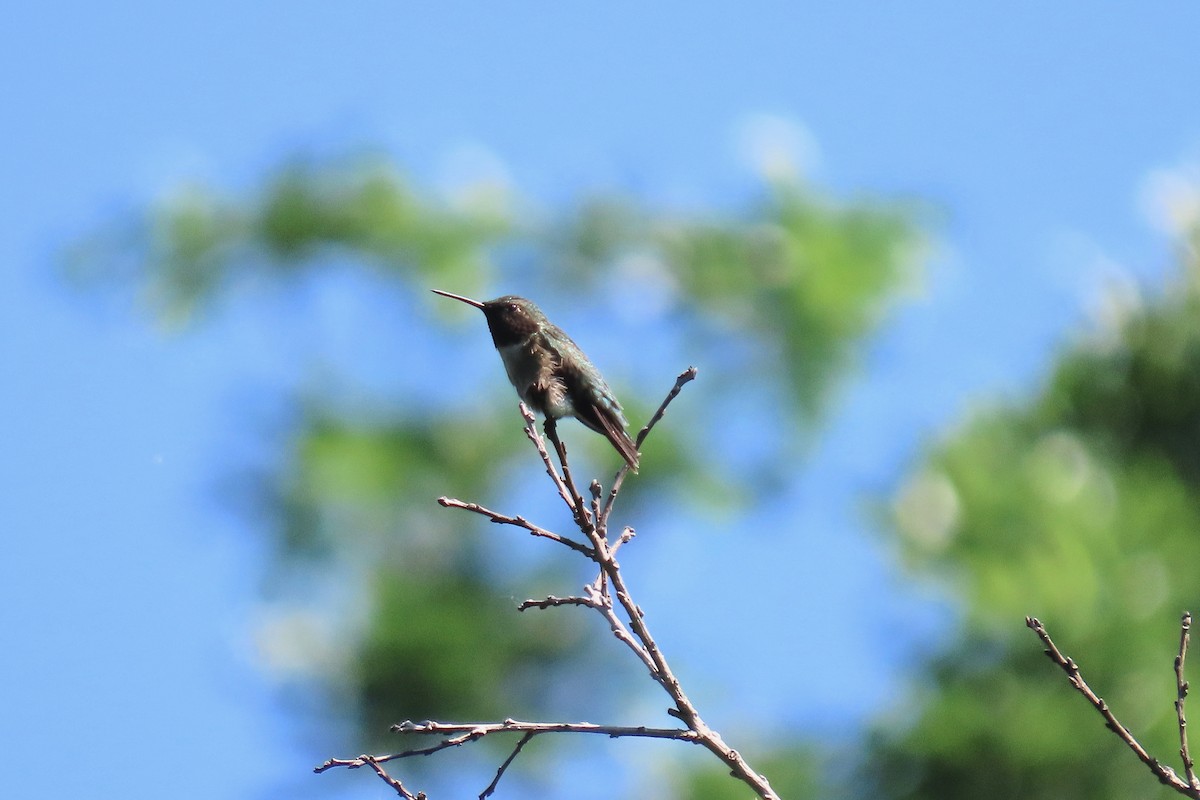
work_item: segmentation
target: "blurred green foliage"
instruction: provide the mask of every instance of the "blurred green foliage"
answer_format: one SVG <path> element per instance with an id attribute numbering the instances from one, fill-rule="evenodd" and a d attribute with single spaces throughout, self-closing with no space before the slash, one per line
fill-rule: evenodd
<path id="1" fill-rule="evenodd" d="M 417 191 L 385 160 L 356 158 L 329 162 L 298 161 L 281 168 L 258 189 L 243 197 L 228 196 L 199 183 L 186 185 L 132 219 L 113 224 L 77 241 L 67 254 L 68 272 L 80 282 L 121 280 L 141 287 L 152 310 L 168 321 L 182 323 L 218 299 L 221 292 L 253 272 L 285 279 L 328 266 L 337 256 L 351 257 L 365 267 L 387 271 L 414 280 L 435 275 L 446 284 L 476 284 L 491 277 L 486 250 L 511 234 L 508 208 L 485 197 L 465 208 Z"/>
<path id="2" fill-rule="evenodd" d="M 513 606 L 524 597 L 578 591 L 581 566 L 522 561 L 511 551 L 527 549 L 516 533 L 488 527 L 470 515 L 438 508 L 432 500 L 443 493 L 532 517 L 563 518 L 551 494 L 521 484 L 544 480 L 519 425 L 512 392 L 504 383 L 482 321 L 429 295 L 430 287 L 489 297 L 521 286 L 548 310 L 585 305 L 592 321 L 622 293 L 657 294 L 663 301 L 654 333 L 683 353 L 705 353 L 704 387 L 676 405 L 645 449 L 643 475 L 625 485 L 621 513 L 668 489 L 705 502 L 728 504 L 765 490 L 761 475 L 795 470 L 796 442 L 819 423 L 833 391 L 899 291 L 916 280 L 925 251 L 918 210 L 907 204 L 869 200 L 841 203 L 797 182 L 768 185 L 746 213 L 689 216 L 641 206 L 627 198 L 593 198 L 549 216 L 502 187 L 483 185 L 449 197 L 419 187 L 388 161 L 370 157 L 289 163 L 255 190 L 229 194 L 196 184 L 79 242 L 69 253 L 70 273 L 84 284 L 135 285 L 157 315 L 175 324 L 196 323 L 246 282 L 286 285 L 321 271 L 361 270 L 413 307 L 437 312 L 407 319 L 408 335 L 395 346 L 399 391 L 386 397 L 355 387 L 370 415 L 349 410 L 321 387 L 304 392 L 278 464 L 259 484 L 276 546 L 275 602 L 334 597 L 345 652 L 321 675 L 342 714 L 349 713 L 361 726 L 350 748 L 387 747 L 386 726 L 407 718 L 493 718 L 581 713 L 591 718 L 614 719 L 639 689 L 603 673 L 615 648 L 589 645 L 572 609 L 517 616 Z M 775 397 L 772 445 L 733 469 L 703 451 L 692 430 L 720 430 L 719 386 Z M 608 372 L 636 425 L 646 419 L 687 362 L 666 363 L 663 349 L 648 347 L 632 368 L 656 382 L 637 394 L 622 390 L 621 373 Z M 778 756 L 780 780 L 803 795 L 810 768 L 790 755 Z M 454 354 L 448 325 L 476 324 L 471 361 Z M 728 777 L 695 776 L 693 797 L 726 797 Z M 613 334 L 615 322 L 570 330 L 582 345 Z M 613 460 L 600 437 L 570 437 L 571 447 Z M 495 564 L 519 565 L 516 575 L 534 580 L 516 586 Z M 425 362 L 453 367 L 420 373 L 410 365 Z M 521 498 L 541 497 L 517 509 L 507 500 L 519 490 Z M 611 645 L 601 624 L 590 638 Z M 321 583 L 336 582 L 336 591 L 316 592 Z M 462 402 L 483 393 L 490 402 Z"/>
<path id="3" fill-rule="evenodd" d="M 1024 404 L 978 411 L 931 449 L 894 502 L 899 550 L 915 576 L 942 581 L 962 603 L 961 628 L 943 652 L 929 660 L 906 706 L 878 727 L 864 762 L 869 788 L 863 795 L 908 798 L 1116 798 L 1157 796 L 1156 781 L 1042 654 L 1040 643 L 1021 623 L 1023 615 L 1039 616 L 1063 652 L 1076 659 L 1089 683 L 1151 752 L 1167 764 L 1179 761 L 1173 660 L 1178 648 L 1180 614 L 1200 607 L 1200 468 L 1200 280 L 1192 250 L 1177 277 L 1162 294 L 1125 300 L 1119 313 L 1061 354 L 1042 392 Z"/>
<path id="4" fill-rule="evenodd" d="M 906 280 L 916 276 L 897 271 L 898 265 L 916 265 L 919 243 L 908 220 L 883 204 L 867 202 L 848 208 L 835 206 L 801 186 L 778 185 L 759 211 L 763 220 L 756 224 L 717 222 L 667 232 L 664 243 L 667 260 L 674 267 L 688 296 L 701 307 L 705 315 L 755 335 L 771 351 L 778 349 L 790 393 L 801 403 L 801 412 L 814 417 L 829 399 L 824 394 L 837 370 L 844 366 L 846 344 L 857 342 L 879 323 L 884 302 Z"/>

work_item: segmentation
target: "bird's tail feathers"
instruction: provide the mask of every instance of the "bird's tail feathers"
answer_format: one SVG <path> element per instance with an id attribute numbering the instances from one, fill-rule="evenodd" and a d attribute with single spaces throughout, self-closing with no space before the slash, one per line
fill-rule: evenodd
<path id="1" fill-rule="evenodd" d="M 602 427 L 602 432 L 614 447 L 622 456 L 633 472 L 638 473 L 640 454 L 637 450 L 635 443 L 625 430 L 606 414 L 597 414 Z"/>

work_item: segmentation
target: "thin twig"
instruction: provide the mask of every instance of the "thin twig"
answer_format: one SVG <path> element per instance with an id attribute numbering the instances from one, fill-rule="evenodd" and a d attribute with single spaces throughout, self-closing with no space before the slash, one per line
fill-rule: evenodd
<path id="1" fill-rule="evenodd" d="M 1117 719 L 1104 700 L 1095 693 L 1084 680 L 1078 667 L 1073 660 L 1063 655 L 1038 619 L 1026 616 L 1026 623 L 1038 636 L 1046 647 L 1045 654 L 1065 672 L 1071 685 L 1084 696 L 1105 719 L 1107 727 L 1117 735 L 1153 773 L 1159 781 L 1190 797 L 1200 798 L 1200 792 L 1178 777 L 1174 770 L 1150 756 L 1128 729 Z"/>
<path id="2" fill-rule="evenodd" d="M 664 399 L 655 413 L 639 433 L 635 440 L 636 447 L 640 447 L 652 429 L 663 417 L 668 406 L 680 393 L 684 385 L 696 378 L 698 371 L 696 367 L 690 366 L 678 375 L 675 384 Z"/>
<path id="3" fill-rule="evenodd" d="M 668 406 L 678 396 L 684 385 L 696 378 L 697 372 L 697 367 L 691 366 L 677 376 L 674 385 L 651 418 L 638 434 L 635 439 L 635 449 L 639 449 L 653 428 L 663 417 Z M 625 478 L 630 470 L 628 464 L 623 464 L 616 473 L 613 484 L 601 513 L 597 520 L 597 526 L 606 530 L 611 510 Z"/>
<path id="4" fill-rule="evenodd" d="M 614 637 L 631 649 L 647 668 L 652 679 L 661 683 L 661 676 L 659 666 L 651 656 L 648 648 L 632 634 L 627 626 L 616 613 L 611 594 L 607 589 L 606 573 L 602 573 L 598 580 L 584 589 L 593 608 L 600 612 L 609 625 Z"/>
<path id="5" fill-rule="evenodd" d="M 408 750 L 382 756 L 364 755 L 354 759 L 330 759 L 314 769 L 317 774 L 336 767 L 356 768 L 370 764 L 417 756 L 424 756 L 498 733 L 569 733 L 606 735 L 610 738 L 632 737 L 690 741 L 696 740 L 696 732 L 681 728 L 654 728 L 643 726 L 625 726 L 601 725 L 585 722 L 536 722 L 507 719 L 502 722 L 470 723 L 453 723 L 429 720 L 418 722 L 410 720 L 391 726 L 392 733 L 447 736 L 444 740 L 433 746 Z"/>
<path id="6" fill-rule="evenodd" d="M 422 791 L 418 791 L 416 795 L 411 794 L 404 786 L 400 780 L 389 775 L 383 767 L 372 759 L 369 763 L 369 765 L 383 781 L 393 788 L 400 796 L 406 800 L 426 800 L 426 794 Z"/>
<path id="7" fill-rule="evenodd" d="M 613 543 L 610 549 L 611 553 L 615 554 L 622 545 L 627 543 L 636 537 L 636 531 L 631 527 L 628 526 L 623 529 L 621 534 L 617 541 Z"/>
<path id="8" fill-rule="evenodd" d="M 464 745 L 484 736 L 487 732 L 479 732 L 473 729 L 462 734 L 443 740 L 433 745 L 384 755 L 361 756 L 354 759 L 329 759 L 313 771 L 320 773 L 334 767 L 356 768 L 364 765 L 368 760 L 380 763 L 416 756 L 428 756 L 447 749 Z M 397 725 L 392 725 L 390 731 L 398 733 L 409 732 L 407 728 L 419 725 L 410 721 L 406 721 Z M 442 723 L 420 723 L 420 725 L 432 724 L 436 725 Z M 429 732 L 431 731 L 417 730 L 413 732 Z"/>
<path id="9" fill-rule="evenodd" d="M 1174 666 L 1177 684 L 1177 697 L 1175 704 L 1177 715 L 1180 740 L 1180 753 L 1189 787 L 1200 792 L 1200 783 L 1194 771 L 1194 762 L 1190 755 L 1187 733 L 1187 725 L 1185 713 L 1185 701 L 1190 687 L 1184 676 L 1185 663 L 1190 637 L 1190 628 L 1192 620 L 1190 612 L 1182 614 L 1179 652 L 1174 661 Z"/>
<path id="10" fill-rule="evenodd" d="M 392 726 L 391 730 L 397 734 L 438 735 L 448 737 L 434 745 L 383 755 L 363 755 L 353 759 L 330 759 L 313 769 L 317 774 L 339 767 L 350 769 L 370 766 L 378 776 L 407 800 L 427 800 L 423 792 L 413 795 L 396 779 L 392 778 L 381 765 L 387 761 L 429 755 L 498 733 L 524 733 L 523 741 L 543 733 L 567 733 L 598 734 L 614 738 L 636 737 L 686 741 L 697 741 L 695 731 L 679 728 L 650 728 L 643 726 L 620 726 L 600 725 L 584 722 L 567 723 L 557 722 L 528 722 L 509 719 L 499 723 L 450 723 L 435 721 L 414 722 L 410 720 Z M 520 743 L 498 771 L 495 779 L 481 797 L 485 797 L 493 791 L 507 768 L 524 745 Z"/>
<path id="11" fill-rule="evenodd" d="M 449 508 L 457 508 L 476 513 L 487 518 L 493 523 L 510 525 L 523 528 L 535 536 L 551 540 L 575 550 L 590 559 L 594 561 L 595 555 L 591 548 L 573 540 L 533 524 L 521 516 L 508 516 L 491 510 L 478 504 L 466 502 L 453 498 L 443 496 L 436 499 L 439 505 Z"/>
<path id="12" fill-rule="evenodd" d="M 576 596 L 562 597 L 552 595 L 540 600 L 527 599 L 518 605 L 517 610 L 522 612 L 532 608 L 545 609 L 551 607 L 557 607 L 570 605 L 574 605 L 588 607 L 595 607 L 595 602 L 589 598 Z"/>
<path id="13" fill-rule="evenodd" d="M 500 766 L 491 782 L 479 796 L 479 800 L 484 800 L 493 794 L 501 778 L 509 766 L 516 758 L 527 743 L 538 734 L 533 731 L 528 731 L 520 739 L 510 754 Z"/>
<path id="14" fill-rule="evenodd" d="M 589 487 L 591 497 L 590 504 L 593 522 L 599 523 L 601 515 L 600 510 L 600 502 L 603 492 L 603 488 L 598 480 L 593 479 Z M 607 532 L 606 528 L 602 528 L 597 524 L 599 531 L 602 536 L 607 536 Z"/>
<path id="15" fill-rule="evenodd" d="M 554 445 L 562 468 L 563 481 L 570 498 L 568 505 L 578 526 L 586 532 L 594 527 L 594 521 L 583 499 L 574 482 L 568 461 L 566 445 L 560 439 L 557 432 L 557 422 L 551 418 L 547 418 L 544 424 L 544 430 L 546 435 Z"/>
<path id="16" fill-rule="evenodd" d="M 349 769 L 356 769 L 367 765 L 404 800 L 428 800 L 424 792 L 419 791 L 414 795 L 405 787 L 399 779 L 394 778 L 382 767 L 381 763 L 398 757 L 394 755 L 382 756 L 362 755 L 357 758 L 345 760 L 337 759 L 330 759 L 314 769 L 314 773 L 320 773 L 334 767 L 345 767 Z"/>
<path id="17" fill-rule="evenodd" d="M 509 718 L 501 722 L 473 723 L 449 723 L 430 720 L 415 722 L 410 720 L 391 726 L 393 732 L 406 734 L 435 735 L 458 734 L 457 739 L 464 734 L 474 739 L 498 733 L 510 733 L 514 732 L 599 734 L 614 738 L 635 737 L 680 740 L 690 741 L 695 738 L 695 732 L 676 728 L 655 728 L 643 726 L 624 726 L 602 725 L 586 722 L 545 722 L 523 721 Z"/>
<path id="18" fill-rule="evenodd" d="M 533 412 L 522 401 L 519 405 L 519 410 L 526 423 L 524 431 L 539 453 L 547 472 L 564 502 L 573 510 L 572 496 L 570 491 L 556 469 L 543 440 L 536 428 L 536 419 Z"/>

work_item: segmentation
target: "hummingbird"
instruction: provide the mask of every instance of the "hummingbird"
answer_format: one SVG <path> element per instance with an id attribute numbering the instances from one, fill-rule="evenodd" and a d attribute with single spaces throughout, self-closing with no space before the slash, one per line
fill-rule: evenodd
<path id="1" fill-rule="evenodd" d="M 510 381 L 525 404 L 552 421 L 571 415 L 589 428 L 605 436 L 633 471 L 638 471 L 640 453 L 626 430 L 628 424 L 618 401 L 598 370 L 564 331 L 552 323 L 532 301 L 511 294 L 483 302 L 436 289 L 434 293 L 463 302 L 483 311 L 496 348 L 500 354 Z"/>

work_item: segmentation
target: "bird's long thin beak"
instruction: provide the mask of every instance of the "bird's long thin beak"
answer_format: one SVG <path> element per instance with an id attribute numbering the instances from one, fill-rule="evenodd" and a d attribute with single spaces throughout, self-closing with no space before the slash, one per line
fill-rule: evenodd
<path id="1" fill-rule="evenodd" d="M 436 294 L 460 301 L 482 310 L 485 306 L 482 302 L 459 295 L 444 291 L 435 289 L 430 291 L 432 291 Z"/>

